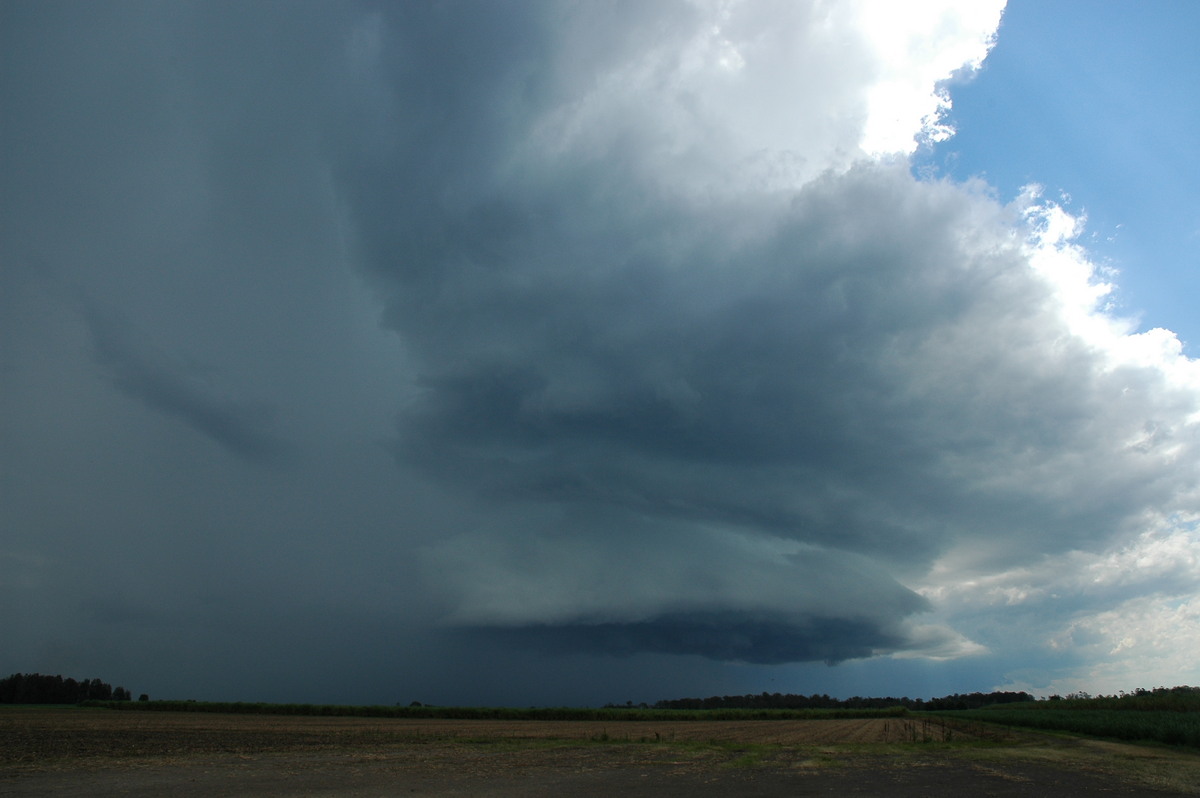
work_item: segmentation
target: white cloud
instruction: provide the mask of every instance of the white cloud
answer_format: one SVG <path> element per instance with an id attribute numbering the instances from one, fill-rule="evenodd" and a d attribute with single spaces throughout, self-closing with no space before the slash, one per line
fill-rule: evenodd
<path id="1" fill-rule="evenodd" d="M 912 153 L 919 143 L 943 141 L 953 135 L 954 130 L 942 121 L 951 104 L 947 90 L 941 85 L 959 72 L 979 69 L 991 47 L 1006 2 L 960 2 L 953 0 L 895 3 L 884 0 L 862 0 L 852 6 L 856 26 L 867 41 L 877 69 L 867 89 L 868 113 L 860 146 L 868 154 Z"/>
<path id="2" fill-rule="evenodd" d="M 940 121 L 950 102 L 939 84 L 961 70 L 978 68 L 990 47 L 1004 2 L 935 2 L 896 4 L 866 0 L 846 3 L 741 2 L 695 3 L 693 14 L 672 17 L 670 30 L 636 51 L 618 50 L 613 61 L 590 60 L 591 75 L 570 87 L 570 98 L 536 122 L 525 154 L 509 168 L 523 170 L 553 154 L 567 160 L 616 156 L 634 159 L 644 175 L 652 175 L 661 190 L 711 197 L 740 188 L 793 190 L 827 169 L 844 169 L 861 156 L 911 153 L 920 140 L 945 138 L 950 132 Z M 590 14 L 567 26 L 560 70 L 578 75 L 577 51 L 596 53 L 598 46 L 581 47 L 577 37 L 597 38 Z"/>
<path id="3" fill-rule="evenodd" d="M 1136 321 L 1117 315 L 1108 300 L 1115 287 L 1116 272 L 1096 266 L 1085 248 L 1078 243 L 1085 229 L 1086 216 L 1073 215 L 1056 202 L 1042 200 L 1042 186 L 1029 185 L 1014 204 L 1031 227 L 1026 249 L 1030 264 L 1054 288 L 1060 315 L 1075 336 L 1102 354 L 1109 370 L 1126 367 L 1151 369 L 1165 378 L 1167 390 L 1181 390 L 1193 395 L 1200 391 L 1200 362 L 1184 355 L 1181 342 L 1173 332 L 1158 327 L 1135 334 Z M 1200 417 L 1194 414 L 1187 417 L 1189 423 L 1200 421 Z"/>
<path id="4" fill-rule="evenodd" d="M 950 624 L 970 628 L 983 623 L 992 646 L 1022 653 L 1028 664 L 1061 661 L 1054 667 L 1020 669 L 1002 689 L 1023 689 L 1038 695 L 1075 692 L 1110 693 L 1144 687 L 1200 682 L 1200 555 L 1200 532 L 1195 517 L 1163 517 L 1149 512 L 1140 525 L 1145 531 L 1111 549 L 1077 550 L 1058 556 L 1047 556 L 1020 567 L 965 577 L 948 561 L 934 568 L 929 584 L 919 591 L 933 602 L 935 615 Z"/>
<path id="5" fill-rule="evenodd" d="M 1045 643 L 1050 650 L 1069 655 L 1076 665 L 1061 669 L 1044 679 L 1016 681 L 1017 687 L 1041 695 L 1056 693 L 1063 694 L 1083 690 L 1095 694 L 1111 694 L 1143 688 L 1200 683 L 1200 596 L 1192 595 L 1169 597 L 1160 595 L 1138 596 L 1105 611 L 1084 614 L 1061 629 Z"/>

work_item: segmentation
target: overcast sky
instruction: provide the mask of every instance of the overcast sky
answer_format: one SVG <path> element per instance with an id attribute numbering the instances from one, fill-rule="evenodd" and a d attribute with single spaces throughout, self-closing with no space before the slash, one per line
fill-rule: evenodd
<path id="1" fill-rule="evenodd" d="M 1139 87 L 1117 85 L 1086 126 L 1074 111 L 1106 53 L 1065 63 L 1028 42 L 1073 45 L 1072 4 L 1015 3 L 1001 23 L 1003 2 L 880 2 L 66 3 L 41 1 L 0 4 L 0 670 L 96 677 L 162 698 L 373 703 L 582 704 L 749 692 L 932 696 L 967 690 L 1024 689 L 1040 694 L 1200 683 L 1200 367 L 1176 335 L 1197 250 L 1196 155 L 1148 141 L 1126 170 L 1107 157 L 1051 174 L 1057 163 L 1128 150 L 1103 137 L 1141 139 Z M 1130 63 L 1163 58 L 1154 88 L 1191 97 L 1196 59 L 1162 4 L 1150 4 L 1148 32 L 1123 52 Z M 1178 141 L 1195 99 L 1164 119 L 1160 139 Z M 1144 4 L 1088 6 L 1120 28 Z M 1181 176 L 1143 202 L 1146 168 Z"/>

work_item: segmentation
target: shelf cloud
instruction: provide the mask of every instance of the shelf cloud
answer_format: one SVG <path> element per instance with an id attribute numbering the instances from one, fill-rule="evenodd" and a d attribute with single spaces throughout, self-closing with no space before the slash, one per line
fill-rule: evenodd
<path id="1" fill-rule="evenodd" d="M 592 701 L 578 686 L 534 698 L 560 663 L 625 663 L 606 689 L 645 690 L 638 663 L 666 656 L 701 683 L 738 668 L 845 662 L 970 663 L 995 684 L 1027 684 L 1005 646 L 1045 664 L 1088 634 L 1094 658 L 1108 629 L 1194 602 L 1195 568 L 1162 565 L 1196 541 L 1200 372 L 1167 330 L 1137 334 L 1105 304 L 1113 281 L 1077 243 L 1082 223 L 1034 188 L 1003 201 L 986 185 L 913 176 L 909 154 L 947 136 L 948 87 L 984 63 L 1003 3 L 864 3 L 348 3 L 271 6 L 18 4 L 5 13 L 5 129 L 2 227 L 5 405 L 6 540 L 0 544 L 0 591 L 35 612 L 7 633 L 9 670 L 82 670 L 217 695 L 235 677 L 200 677 L 241 645 L 256 653 L 238 665 L 255 697 L 325 700 L 302 687 L 349 666 L 363 676 L 332 699 L 368 700 L 399 678 L 443 703 L 484 664 L 441 667 L 467 650 L 510 679 L 489 701 Z M 121 607 L 85 629 L 80 606 Z M 99 641 L 112 625 L 137 655 Z M 285 659 L 304 672 L 273 682 Z M 1151 562 L 1171 579 L 1139 578 Z M 86 565 L 111 564 L 117 583 Z"/>

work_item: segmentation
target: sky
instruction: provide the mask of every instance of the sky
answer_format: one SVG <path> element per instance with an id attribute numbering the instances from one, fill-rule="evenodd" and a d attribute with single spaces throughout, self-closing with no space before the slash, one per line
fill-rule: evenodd
<path id="1" fill-rule="evenodd" d="M 1144 2 L 1057 0 L 1043 3 L 1009 2 L 1001 33 L 982 70 L 952 87 L 953 107 L 946 116 L 958 133 L 942 147 L 922 153 L 915 162 L 959 179 L 983 177 L 1006 199 L 1015 196 L 1024 185 L 1034 183 L 1088 221 L 1082 240 L 1094 263 L 1118 273 L 1111 299 L 1119 314 L 1134 319 L 1141 330 L 1162 327 L 1176 332 L 1189 356 L 1196 357 L 1200 326 L 1192 298 L 1200 294 L 1200 201 L 1194 188 L 1200 177 L 1200 156 L 1192 144 L 1200 119 L 1200 100 L 1190 88 L 1200 79 L 1200 62 L 1188 44 L 1200 24 L 1200 10 L 1193 3 L 1159 0 Z"/>
<path id="2" fill-rule="evenodd" d="M 0 671 L 96 677 L 160 699 L 577 706 L 762 691 L 923 697 L 998 689 L 1046 694 L 1200 683 L 1200 366 L 1194 356 L 1197 230 L 1194 82 L 1200 63 L 1184 41 L 1200 13 L 1181 3 L 815 2 L 74 3 L 18 0 L 0 7 Z"/>

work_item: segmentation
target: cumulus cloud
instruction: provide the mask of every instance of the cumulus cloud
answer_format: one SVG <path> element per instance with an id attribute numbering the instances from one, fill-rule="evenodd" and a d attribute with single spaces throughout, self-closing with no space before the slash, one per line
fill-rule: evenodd
<path id="1" fill-rule="evenodd" d="M 601 37 L 584 60 L 558 45 L 554 73 L 573 80 L 536 93 L 520 60 L 493 63 L 438 102 L 449 122 L 423 153 L 341 168 L 369 260 L 391 291 L 386 317 L 415 353 L 422 389 L 400 416 L 396 456 L 504 508 L 505 525 L 468 532 L 427 555 L 440 584 L 459 596 L 448 621 L 518 627 L 580 643 L 740 658 L 837 659 L 920 647 L 897 630 L 926 604 L 881 595 L 958 556 L 983 569 L 1112 544 L 1135 532 L 1146 509 L 1178 502 L 1193 476 L 1195 394 L 1148 361 L 1118 356 L 1130 337 L 1099 306 L 1107 290 L 1073 240 L 1079 222 L 1032 192 L 1005 208 L 978 188 L 914 181 L 901 163 L 864 159 L 883 139 L 901 153 L 936 120 L 936 81 L 982 60 L 998 13 L 964 22 L 932 7 L 897 26 L 879 24 L 874 6 L 846 16 L 793 4 L 784 24 L 750 5 L 676 18 L 672 35 L 637 48 Z M 794 645 L 783 648 L 765 631 L 740 648 L 715 646 L 700 629 L 758 627 L 761 612 L 775 613 Z M 426 198 L 421 225 L 401 234 L 393 217 L 375 220 L 369 209 L 409 203 Z M 706 593 L 710 605 L 689 606 L 687 583 L 725 584 L 731 577 L 753 586 L 753 608 L 720 586 Z M 887 136 L 872 131 L 877 93 L 911 99 Z M 394 108 L 414 99 L 406 70 L 388 63 L 374 85 L 391 87 Z M 932 17 L 954 44 L 913 45 L 914 32 Z M 854 631 L 843 649 L 815 618 L 841 620 Z M 489 154 L 457 137 L 499 126 Z M 925 92 L 889 93 L 890 69 Z M 761 558 L 782 543 L 801 547 L 769 568 Z M 570 42 L 577 29 L 569 17 L 552 31 Z M 837 575 L 832 584 L 809 590 L 816 571 Z M 856 87 L 808 83 L 825 73 Z M 409 27 L 394 21 L 391 31 L 402 42 Z M 768 108 L 772 124 L 748 123 Z M 786 92 L 796 112 L 778 112 Z M 896 63 L 904 52 L 930 61 Z"/>

